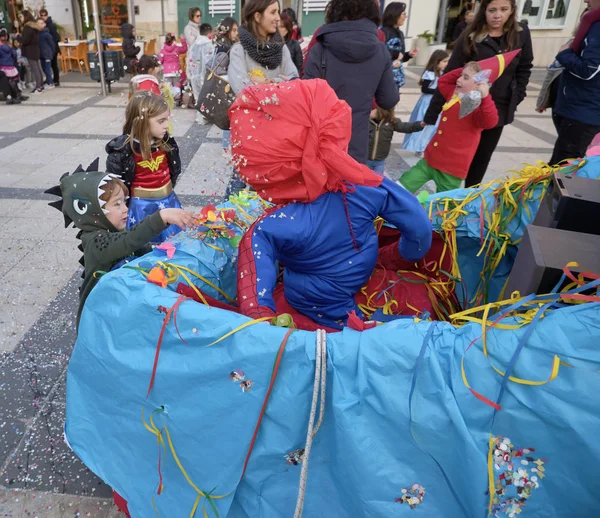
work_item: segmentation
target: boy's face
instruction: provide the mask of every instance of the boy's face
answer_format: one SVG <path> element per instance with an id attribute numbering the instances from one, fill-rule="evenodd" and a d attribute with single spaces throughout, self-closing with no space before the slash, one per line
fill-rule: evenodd
<path id="1" fill-rule="evenodd" d="M 45 22 L 41 19 L 36 22 L 39 30 L 43 30 L 46 26 Z"/>
<path id="2" fill-rule="evenodd" d="M 460 94 L 466 94 L 470 92 L 475 89 L 476 84 L 474 79 L 476 72 L 472 67 L 465 67 L 462 72 L 456 83 L 456 92 Z"/>
<path id="3" fill-rule="evenodd" d="M 108 211 L 106 217 L 111 224 L 119 231 L 124 230 L 126 227 L 128 216 L 128 208 L 125 202 L 125 198 L 123 190 L 119 188 L 117 192 L 113 192 L 108 202 L 105 204 L 104 209 Z"/>

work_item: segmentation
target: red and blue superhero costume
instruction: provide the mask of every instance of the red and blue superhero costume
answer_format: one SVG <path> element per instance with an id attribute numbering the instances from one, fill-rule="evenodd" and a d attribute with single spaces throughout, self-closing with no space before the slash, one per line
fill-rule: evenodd
<path id="1" fill-rule="evenodd" d="M 374 221 L 379 215 L 397 227 L 402 235 L 399 241 L 386 248 L 386 262 L 405 260 L 404 265 L 421 259 L 430 248 L 432 239 L 431 223 L 416 198 L 403 188 L 377 175 L 351 158 L 346 152 L 351 132 L 351 110 L 323 80 L 311 80 L 272 85 L 247 87 L 240 95 L 230 110 L 234 162 L 247 182 L 266 200 L 277 205 L 246 232 L 239 246 L 238 271 L 238 304 L 242 313 L 255 318 L 276 315 L 278 311 L 274 295 L 278 278 L 278 265 L 282 267 L 285 300 L 293 309 L 321 325 L 338 329 L 345 324 L 351 311 L 359 312 L 355 296 L 370 278 L 378 262 L 382 260 Z"/>

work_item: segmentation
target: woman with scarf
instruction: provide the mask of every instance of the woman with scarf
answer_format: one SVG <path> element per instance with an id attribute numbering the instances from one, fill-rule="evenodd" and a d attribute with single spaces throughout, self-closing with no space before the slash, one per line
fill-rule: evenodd
<path id="1" fill-rule="evenodd" d="M 239 36 L 240 42 L 234 45 L 231 50 L 228 77 L 231 87 L 237 96 L 245 87 L 254 84 L 276 83 L 298 77 L 298 72 L 291 58 L 289 50 L 278 31 L 278 27 L 280 20 L 280 8 L 278 0 L 248 0 L 245 4 L 243 14 L 243 24 L 239 29 Z"/>

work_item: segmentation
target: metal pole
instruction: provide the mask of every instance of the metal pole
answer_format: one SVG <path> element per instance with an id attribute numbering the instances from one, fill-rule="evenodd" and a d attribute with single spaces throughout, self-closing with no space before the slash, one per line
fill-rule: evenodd
<path id="1" fill-rule="evenodd" d="M 408 6 L 407 16 L 405 33 L 405 37 L 411 37 L 409 36 L 410 24 L 411 16 L 413 0 L 410 0 Z"/>
<path id="2" fill-rule="evenodd" d="M 164 2 L 164 1 L 165 0 L 161 0 L 161 12 L 162 32 L 162 36 L 166 36 L 165 23 Z"/>
<path id="3" fill-rule="evenodd" d="M 128 7 L 128 22 L 133 25 L 135 26 L 135 11 L 134 0 L 129 0 Z"/>
<path id="4" fill-rule="evenodd" d="M 438 30 L 437 43 L 443 43 L 445 24 L 446 26 L 447 14 L 448 0 L 441 0 L 441 4 L 440 11 L 438 19 Z"/>
<path id="5" fill-rule="evenodd" d="M 103 47 L 101 33 L 101 29 L 99 13 L 98 8 L 98 0 L 92 0 L 93 13 L 95 30 L 96 34 L 96 41 L 98 50 L 101 88 L 103 97 L 107 95 L 106 88 L 105 72 L 104 68 L 103 55 Z"/>

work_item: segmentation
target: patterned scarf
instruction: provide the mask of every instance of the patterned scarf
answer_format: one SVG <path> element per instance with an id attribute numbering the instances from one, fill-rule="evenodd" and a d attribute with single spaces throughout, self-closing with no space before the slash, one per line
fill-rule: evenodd
<path id="1" fill-rule="evenodd" d="M 240 41 L 246 53 L 255 61 L 266 68 L 271 70 L 276 68 L 281 64 L 282 58 L 282 50 L 284 43 L 282 38 L 279 33 L 274 34 L 269 42 L 260 43 L 245 27 L 239 27 L 239 35 Z"/>

